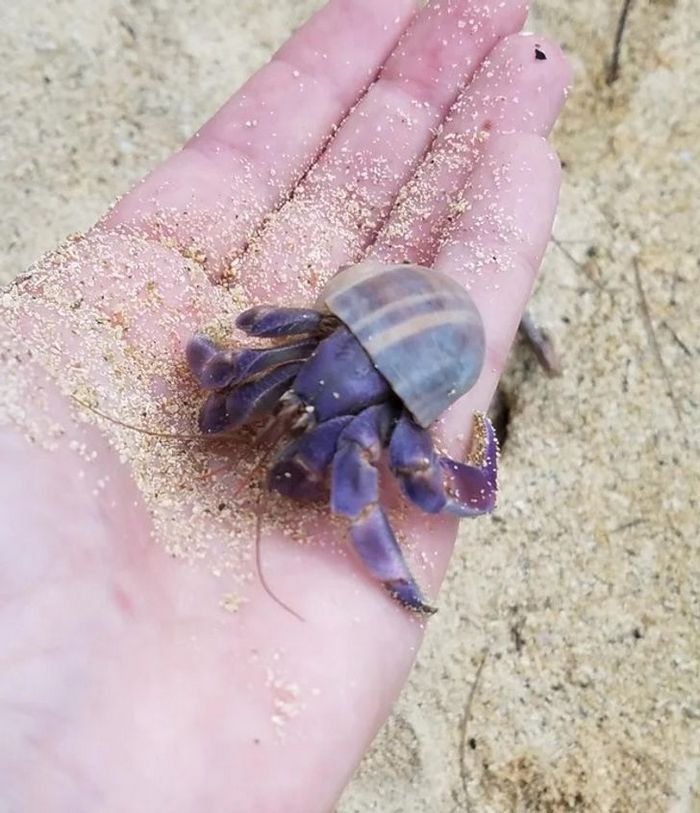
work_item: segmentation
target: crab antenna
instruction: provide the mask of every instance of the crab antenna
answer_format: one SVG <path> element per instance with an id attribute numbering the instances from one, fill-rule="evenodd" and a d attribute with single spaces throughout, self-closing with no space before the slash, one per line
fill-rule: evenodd
<path id="1" fill-rule="evenodd" d="M 255 547 L 256 567 L 260 583 L 267 594 L 281 607 L 302 622 L 307 620 L 304 618 L 275 594 L 270 587 L 264 575 L 262 564 L 261 551 L 262 519 L 261 506 L 259 502 L 256 512 L 256 526 Z"/>
<path id="2" fill-rule="evenodd" d="M 222 438 L 214 436 L 201 434 L 173 433 L 156 431 L 148 429 L 144 427 L 121 420 L 99 410 L 71 393 L 70 398 L 90 412 L 114 424 L 138 433 L 159 438 L 175 440 L 202 441 L 220 440 Z"/>
<path id="3" fill-rule="evenodd" d="M 231 500 L 238 497 L 250 483 L 251 478 L 258 473 L 268 461 L 275 447 L 273 443 L 266 449 L 261 457 L 252 469 L 248 474 L 246 479 L 236 488 L 231 496 Z"/>

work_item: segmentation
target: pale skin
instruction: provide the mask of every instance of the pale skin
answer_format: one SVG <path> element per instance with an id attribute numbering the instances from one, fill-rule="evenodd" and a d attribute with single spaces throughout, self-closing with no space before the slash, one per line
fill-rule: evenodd
<path id="1" fill-rule="evenodd" d="M 126 460 L 120 461 L 98 425 L 71 418 L 75 405 L 37 358 L 25 375 L 47 394 L 41 408 L 63 432 L 50 450 L 7 420 L 0 432 L 0 731 L 0 808 L 10 811 L 233 811 L 247 813 L 328 813 L 405 682 L 419 646 L 424 627 L 368 578 L 352 555 L 343 555 L 344 528 L 315 519 L 310 544 L 300 546 L 278 531 L 263 532 L 265 577 L 304 620 L 284 610 L 253 577 L 236 612 L 222 609 L 222 580 L 204 560 L 194 564 L 169 556 Z M 200 287 L 194 306 L 184 279 L 183 246 L 196 244 L 213 287 L 233 264 L 248 296 L 269 302 L 312 303 L 314 283 L 365 254 L 392 261 L 415 260 L 454 275 L 468 286 L 484 318 L 488 354 L 480 380 L 435 429 L 454 457 L 463 454 L 472 412 L 488 408 L 549 239 L 560 185 L 560 166 L 546 139 L 564 100 L 571 73 L 558 47 L 546 38 L 518 35 L 526 14 L 523 3 L 443 0 L 418 13 L 412 0 L 333 0 L 187 144 L 129 193 L 76 249 L 77 262 L 64 272 L 64 288 L 104 307 L 117 296 L 119 264 L 168 287 L 174 333 L 161 342 L 157 321 L 125 308 L 119 312 L 133 344 L 155 342 L 175 356 L 215 307 L 215 298 Z M 92 341 L 42 306 L 41 293 L 31 280 L 17 294 L 27 307 L 14 329 L 30 344 L 37 330 L 56 333 L 59 358 L 90 368 L 96 389 L 110 390 L 110 368 Z M 454 521 L 411 515 L 401 526 L 411 547 L 410 561 L 431 603 L 441 606 L 438 591 L 457 534 Z M 383 73 L 328 143 L 327 139 L 384 64 Z M 96 258 L 96 243 L 114 259 L 109 280 Z M 136 257 L 124 250 L 124 230 L 141 235 Z M 75 451 L 83 444 L 96 453 L 89 466 Z M 348 217 L 350 189 L 361 216 Z M 437 141 L 434 133 L 460 97 Z M 303 276 L 312 257 L 314 277 Z"/>

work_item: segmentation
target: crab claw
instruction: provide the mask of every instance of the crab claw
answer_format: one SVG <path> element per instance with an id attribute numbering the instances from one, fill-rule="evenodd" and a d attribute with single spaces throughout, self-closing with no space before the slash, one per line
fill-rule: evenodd
<path id="1" fill-rule="evenodd" d="M 470 455 L 471 463 L 460 463 L 443 456 L 439 460 L 444 473 L 444 484 L 447 495 L 447 500 L 444 510 L 459 517 L 470 517 L 490 512 L 495 508 L 497 495 L 497 472 L 499 452 L 498 443 L 494 427 L 486 415 L 482 413 L 475 413 L 475 422 L 472 445 Z"/>

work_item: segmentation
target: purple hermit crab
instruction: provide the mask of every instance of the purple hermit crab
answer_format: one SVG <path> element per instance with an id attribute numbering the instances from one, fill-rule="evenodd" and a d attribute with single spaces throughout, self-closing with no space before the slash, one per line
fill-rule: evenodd
<path id="1" fill-rule="evenodd" d="M 473 386 L 483 365 L 485 340 L 481 317 L 468 293 L 451 278 L 418 265 L 387 265 L 369 261 L 343 268 L 324 289 L 314 309 L 260 306 L 244 311 L 235 325 L 250 336 L 283 340 L 267 348 L 233 350 L 219 347 L 204 335 L 196 334 L 187 345 L 187 362 L 200 385 L 210 392 L 199 415 L 200 430 L 208 435 L 228 432 L 260 417 L 270 418 L 265 436 L 277 439 L 287 432 L 293 438 L 270 465 L 267 487 L 298 501 L 324 498 L 329 482 L 331 511 L 349 518 L 352 543 L 370 573 L 403 605 L 417 612 L 431 612 L 409 570 L 380 502 L 378 465 L 384 448 L 388 448 L 388 463 L 405 496 L 426 513 L 448 512 L 461 517 L 488 513 L 495 505 L 498 449 L 494 428 L 485 416 L 477 415 L 476 438 L 479 452 L 473 466 L 437 454 L 427 429 L 447 407 Z"/>

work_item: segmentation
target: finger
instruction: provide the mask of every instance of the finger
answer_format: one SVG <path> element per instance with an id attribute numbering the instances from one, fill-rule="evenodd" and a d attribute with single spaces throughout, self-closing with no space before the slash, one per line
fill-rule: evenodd
<path id="1" fill-rule="evenodd" d="M 504 366 L 550 236 L 558 198 L 561 171 L 559 161 L 547 141 L 541 136 L 530 133 L 496 134 L 490 138 L 482 159 L 470 179 L 465 192 L 472 204 L 454 224 L 434 260 L 434 268 L 457 279 L 467 287 L 481 314 L 486 338 L 486 352 L 482 372 L 474 387 L 442 416 L 435 427 L 440 443 L 454 459 L 462 461 L 469 439 L 473 411 L 486 411 Z M 397 526 L 414 543 L 410 551 L 411 569 L 424 588 L 431 604 L 446 570 L 455 540 L 457 521 L 451 516 L 428 516 L 410 508 Z"/>
<path id="2" fill-rule="evenodd" d="M 303 26 L 257 74 L 192 138 L 185 147 L 160 166 L 117 204 L 106 220 L 106 225 L 130 224 L 150 234 L 169 238 L 185 246 L 195 246 L 213 259 L 244 244 L 269 209 L 276 207 L 308 168 L 333 129 L 376 74 L 415 11 L 415 0 L 333 0 Z"/>
<path id="3" fill-rule="evenodd" d="M 429 154 L 401 195 L 370 251 L 371 257 L 392 262 L 408 261 L 430 265 L 438 248 L 439 240 L 467 202 L 466 184 L 492 134 L 518 132 L 548 135 L 564 103 L 571 76 L 571 69 L 559 46 L 544 37 L 527 34 L 517 34 L 506 38 L 494 48 L 482 65 L 470 86 L 461 94 Z"/>
<path id="4" fill-rule="evenodd" d="M 496 136 L 491 139 L 482 161 L 469 182 L 468 192 L 473 204 L 458 220 L 450 236 L 435 258 L 434 268 L 459 280 L 467 286 L 482 316 L 486 338 L 486 352 L 482 372 L 474 387 L 446 412 L 437 424 L 436 432 L 451 458 L 462 460 L 468 443 L 473 412 L 487 410 L 528 299 L 549 238 L 557 204 L 561 173 L 558 159 L 545 139 L 538 135 L 517 133 Z M 444 575 L 451 555 L 457 524 L 451 517 L 427 518 L 412 511 L 410 521 L 404 522 L 408 535 L 417 541 L 413 553 L 414 569 L 429 596 L 433 596 Z"/>
<path id="5" fill-rule="evenodd" d="M 488 56 L 469 87 L 463 92 L 427 156 L 405 189 L 368 254 L 386 261 L 412 260 L 430 265 L 438 248 L 439 238 L 467 202 L 465 189 L 468 178 L 488 142 L 488 136 L 505 131 L 548 132 L 563 103 L 571 71 L 559 47 L 544 37 L 516 35 L 505 38 Z M 308 210 L 314 199 L 306 187 L 319 175 L 321 185 L 330 171 L 327 166 L 323 173 L 314 168 L 303 190 L 277 216 L 274 223 L 252 247 L 250 264 L 241 265 L 259 299 L 277 302 L 296 300 L 308 304 L 315 298 L 311 290 L 298 297 L 289 282 L 279 293 L 271 290 L 277 277 L 289 271 L 289 262 L 301 263 L 300 277 L 325 266 L 331 271 L 341 263 L 356 258 L 364 231 L 357 229 L 355 249 L 338 219 L 350 212 L 345 200 L 328 216 L 328 195 L 319 195 L 315 213 Z M 218 300 L 209 306 L 182 308 L 191 318 L 178 317 L 178 331 L 185 338 L 205 320 L 216 317 L 222 306 Z M 162 257 L 162 251 L 150 262 L 140 261 L 140 268 L 163 286 L 172 284 L 183 275 L 173 273 L 173 261 Z M 136 343 L 162 328 L 146 313 L 141 330 L 132 318 L 129 335 Z M 452 16 L 443 21 L 427 15 L 415 24 L 425 42 L 427 21 L 443 33 L 450 25 L 458 29 L 459 18 Z M 112 312 L 124 311 L 123 301 L 134 301 L 120 280 L 116 287 Z M 379 141 L 377 149 L 391 160 L 393 144 L 390 139 L 386 145 Z M 396 73 L 404 60 L 396 52 L 387 67 Z M 400 49 L 410 66 L 413 46 L 405 41 Z M 109 293 L 102 288 L 99 293 L 101 305 L 109 310 Z M 259 278 L 269 276 L 269 282 L 261 286 Z M 370 185 L 370 173 L 361 176 Z M 537 59 L 537 51 L 547 59 Z M 305 199 L 301 206 L 298 197 Z"/>
<path id="6" fill-rule="evenodd" d="M 470 0 L 444 0 L 432 3 L 417 19 L 385 66 L 379 78 L 347 120 L 291 200 L 276 215 L 235 269 L 249 292 L 261 297 L 282 295 L 284 302 L 304 299 L 342 264 L 359 257 L 386 217 L 401 187 L 407 182 L 433 138 L 436 129 L 463 83 L 468 81 L 485 55 L 504 34 L 518 29 L 523 23 L 526 8 L 521 0 L 509 0 L 492 11 Z"/>
<path id="7" fill-rule="evenodd" d="M 458 220 L 435 259 L 434 267 L 464 282 L 481 313 L 486 336 L 486 355 L 483 370 L 476 384 L 455 407 L 446 428 L 447 437 L 456 434 L 449 429 L 463 424 L 464 418 L 473 411 L 487 409 L 503 369 L 550 236 L 558 198 L 561 170 L 558 158 L 545 139 L 538 135 L 517 133 L 493 138 L 480 165 L 471 178 L 467 191 L 472 204 Z"/>

